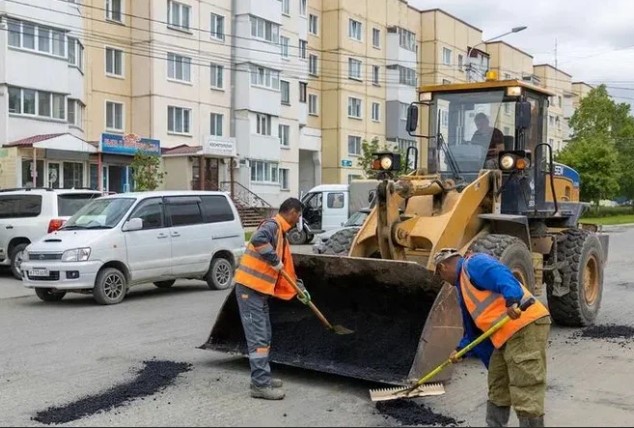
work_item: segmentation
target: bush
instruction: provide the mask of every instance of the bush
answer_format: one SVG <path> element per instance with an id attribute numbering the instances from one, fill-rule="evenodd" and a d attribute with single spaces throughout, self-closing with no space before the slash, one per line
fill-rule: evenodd
<path id="1" fill-rule="evenodd" d="M 617 216 L 624 215 L 630 215 L 634 214 L 634 206 L 628 206 L 606 207 L 596 207 L 594 206 L 589 209 L 583 214 L 582 218 L 601 218 Z"/>

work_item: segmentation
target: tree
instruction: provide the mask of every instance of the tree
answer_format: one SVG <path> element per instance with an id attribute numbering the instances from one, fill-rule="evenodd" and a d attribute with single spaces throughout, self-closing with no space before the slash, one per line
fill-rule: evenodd
<path id="1" fill-rule="evenodd" d="M 362 143 L 362 154 L 358 161 L 358 166 L 363 169 L 364 172 L 367 177 L 373 179 L 377 178 L 378 172 L 373 170 L 372 169 L 372 163 L 374 159 L 373 153 L 386 151 L 401 154 L 401 167 L 397 174 L 400 175 L 407 173 L 406 154 L 401 150 L 393 143 L 388 145 L 388 142 L 379 143 L 378 138 L 374 138 L 369 142 L 365 139 Z"/>
<path id="2" fill-rule="evenodd" d="M 139 150 L 135 155 L 131 165 L 133 172 L 135 190 L 140 191 L 151 191 L 157 189 L 163 182 L 165 174 L 161 169 L 161 161 L 159 156 L 151 155 Z"/>

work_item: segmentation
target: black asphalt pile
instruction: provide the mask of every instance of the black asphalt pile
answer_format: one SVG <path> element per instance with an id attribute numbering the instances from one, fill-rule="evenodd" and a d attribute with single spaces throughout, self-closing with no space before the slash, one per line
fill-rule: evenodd
<path id="1" fill-rule="evenodd" d="M 410 400 L 391 400 L 376 403 L 376 409 L 386 418 L 391 417 L 402 425 L 409 426 L 421 425 L 426 426 L 442 426 L 455 427 L 465 421 L 459 421 L 454 418 L 442 415 L 434 412 L 430 409 L 422 404 L 418 404 Z"/>
<path id="2" fill-rule="evenodd" d="M 115 386 L 99 394 L 85 397 L 60 407 L 51 407 L 43 411 L 38 412 L 32 420 L 45 424 L 57 424 L 66 423 L 104 411 L 108 411 L 122 406 L 135 399 L 150 396 L 172 384 L 179 375 L 192 369 L 191 364 L 178 362 L 153 360 L 143 362 L 144 366 L 131 381 Z"/>
<path id="3" fill-rule="evenodd" d="M 630 339 L 634 338 L 634 327 L 624 325 L 608 324 L 606 325 L 596 325 L 585 328 L 579 333 L 579 337 L 585 338 L 602 339 Z"/>

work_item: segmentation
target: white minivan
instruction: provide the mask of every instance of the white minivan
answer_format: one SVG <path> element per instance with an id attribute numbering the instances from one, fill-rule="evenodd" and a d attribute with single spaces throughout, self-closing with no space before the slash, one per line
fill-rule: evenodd
<path id="1" fill-rule="evenodd" d="M 103 304 L 117 304 L 123 300 L 129 287 L 136 284 L 153 282 L 159 288 L 169 288 L 180 278 L 205 280 L 211 289 L 226 289 L 232 285 L 234 271 L 245 249 L 245 236 L 237 209 L 226 193 L 206 191 L 162 191 L 111 195 L 96 199 L 81 209 L 66 222 L 62 228 L 29 245 L 26 249 L 21 266 L 24 287 L 35 288 L 37 296 L 44 301 L 60 301 L 67 292 L 92 293 L 97 302 Z"/>

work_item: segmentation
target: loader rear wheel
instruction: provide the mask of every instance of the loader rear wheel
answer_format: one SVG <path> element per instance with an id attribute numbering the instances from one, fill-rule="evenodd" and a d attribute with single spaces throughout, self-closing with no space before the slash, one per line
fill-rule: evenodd
<path id="1" fill-rule="evenodd" d="M 471 251 L 485 253 L 497 258 L 510 269 L 515 277 L 532 293 L 535 291 L 535 276 L 531 252 L 522 240 L 514 236 L 497 234 L 491 234 L 475 241 L 470 248 Z"/>
<path id="2" fill-rule="evenodd" d="M 323 254 L 330 255 L 342 255 L 347 256 L 349 253 L 354 239 L 360 228 L 350 228 L 348 229 L 343 229 L 334 233 L 330 238 L 324 245 L 325 249 Z"/>
<path id="3" fill-rule="evenodd" d="M 561 325 L 575 327 L 582 327 L 592 324 L 596 318 L 601 304 L 603 285 L 603 252 L 601 244 L 597 236 L 586 231 L 578 229 L 570 229 L 560 234 L 557 238 L 557 262 L 563 262 L 559 271 L 562 281 L 562 286 L 569 289 L 568 293 L 562 296 L 554 296 L 554 274 L 547 272 L 545 278 L 547 285 L 547 297 L 551 315 L 556 322 Z"/>

